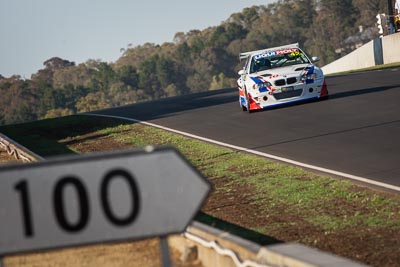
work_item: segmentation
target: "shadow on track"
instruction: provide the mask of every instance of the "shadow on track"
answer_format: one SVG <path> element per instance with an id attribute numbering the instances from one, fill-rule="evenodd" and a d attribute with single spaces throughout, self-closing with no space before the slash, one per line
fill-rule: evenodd
<path id="1" fill-rule="evenodd" d="M 391 85 L 389 86 L 385 86 L 377 87 L 362 89 L 355 90 L 330 94 L 330 99 L 337 99 L 349 97 L 362 95 L 366 94 L 377 93 L 397 88 L 400 88 L 400 85 Z"/>
<path id="2" fill-rule="evenodd" d="M 189 110 L 204 108 L 234 102 L 238 102 L 238 95 L 235 88 L 230 88 L 226 89 L 216 90 L 186 95 L 167 98 L 146 102 L 139 103 L 120 107 L 90 112 L 92 114 L 103 114 L 115 116 L 121 116 L 145 121 L 160 118 L 171 116 L 171 115 Z"/>

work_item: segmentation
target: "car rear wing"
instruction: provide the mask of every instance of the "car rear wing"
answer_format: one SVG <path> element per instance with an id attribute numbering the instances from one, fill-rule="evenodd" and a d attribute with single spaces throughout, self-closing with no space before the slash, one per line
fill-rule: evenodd
<path id="1" fill-rule="evenodd" d="M 270 48 L 266 48 L 266 49 L 252 51 L 240 53 L 239 56 L 240 60 L 246 58 L 250 55 L 255 54 L 259 54 L 271 51 L 286 49 L 291 48 L 299 48 L 299 43 L 292 43 L 294 44 L 290 44 L 282 46 Z"/>

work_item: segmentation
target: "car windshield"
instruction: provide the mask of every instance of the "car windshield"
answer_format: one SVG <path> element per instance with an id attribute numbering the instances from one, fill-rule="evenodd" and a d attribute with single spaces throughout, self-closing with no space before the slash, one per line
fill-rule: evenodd
<path id="1" fill-rule="evenodd" d="M 253 56 L 250 67 L 250 73 L 253 73 L 271 69 L 300 64 L 310 63 L 309 59 L 306 56 L 301 50 L 296 48 L 297 49 L 291 49 L 276 51 L 265 52 L 265 53 Z"/>

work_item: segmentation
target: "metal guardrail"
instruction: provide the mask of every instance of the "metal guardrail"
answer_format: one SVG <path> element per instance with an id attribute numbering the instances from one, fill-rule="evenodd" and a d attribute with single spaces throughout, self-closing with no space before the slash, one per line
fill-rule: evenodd
<path id="1" fill-rule="evenodd" d="M 214 267 L 218 266 L 225 267 L 327 267 L 337 266 L 344 267 L 365 267 L 366 265 L 336 255 L 295 243 L 282 243 L 265 246 L 261 246 L 253 242 L 201 223 L 195 221 L 189 226 L 183 234 L 170 237 L 169 240 L 170 245 L 182 253 L 181 260 L 189 262 L 195 260 L 200 261 L 203 267 Z"/>
<path id="2" fill-rule="evenodd" d="M 194 221 L 186 230 L 183 234 L 170 236 L 168 239 L 170 245 L 181 253 L 181 261 L 200 260 L 203 267 L 306 267 L 329 267 L 333 266 L 350 267 L 365 267 L 366 265 L 355 262 L 345 258 L 341 257 L 299 244 L 285 243 L 266 246 L 261 246 L 257 244 L 204 224 Z M 0 147 L 7 151 L 7 153 L 24 162 L 42 161 L 44 158 L 27 149 L 10 138 L 0 133 Z M 2 263 L 0 260 L 0 267 Z"/>
<path id="3" fill-rule="evenodd" d="M 30 162 L 39 161 L 43 160 L 43 158 L 19 144 L 10 138 L 0 133 L 0 147 L 2 147 L 9 155 L 14 156 L 15 159 L 20 160 L 24 162 Z"/>

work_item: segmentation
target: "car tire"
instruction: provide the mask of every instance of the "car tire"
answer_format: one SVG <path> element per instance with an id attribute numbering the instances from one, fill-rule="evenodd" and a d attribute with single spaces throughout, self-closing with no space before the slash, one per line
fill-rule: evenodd
<path id="1" fill-rule="evenodd" d="M 248 113 L 251 113 L 252 112 L 250 108 L 250 102 L 248 96 L 247 90 L 245 89 L 246 104 L 246 106 L 244 110 L 247 110 Z"/>
<path id="2" fill-rule="evenodd" d="M 247 111 L 247 108 L 242 104 L 241 99 L 239 99 L 240 103 L 240 108 L 241 106 L 242 111 Z"/>
<path id="3" fill-rule="evenodd" d="M 244 106 L 242 102 L 242 98 L 243 97 L 239 96 L 239 103 L 242 110 L 243 111 L 247 111 L 247 104 L 245 107 L 245 104 Z M 248 102 L 247 97 L 247 91 L 245 88 L 245 95 L 246 103 Z"/>

